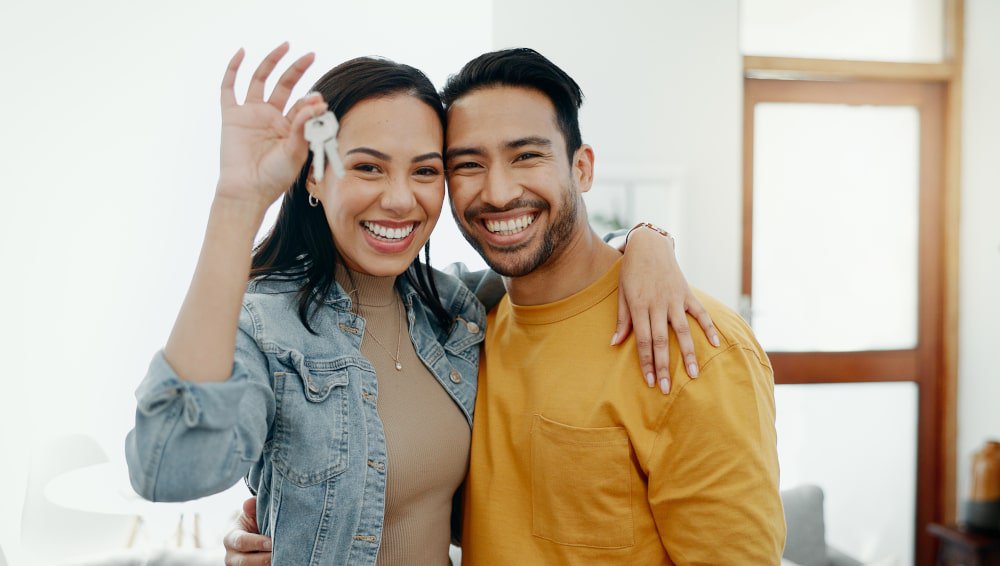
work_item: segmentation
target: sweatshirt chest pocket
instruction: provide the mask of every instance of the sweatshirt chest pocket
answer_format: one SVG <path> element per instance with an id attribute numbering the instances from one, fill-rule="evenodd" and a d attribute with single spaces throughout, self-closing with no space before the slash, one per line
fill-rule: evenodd
<path id="1" fill-rule="evenodd" d="M 347 467 L 349 443 L 348 416 L 349 364 L 343 361 L 312 361 L 296 356 L 292 370 L 275 372 L 276 419 L 272 450 L 272 459 L 275 469 L 294 484 L 303 487 L 323 482 L 344 471 Z"/>
<path id="2" fill-rule="evenodd" d="M 531 481 L 532 535 L 563 545 L 610 549 L 629 547 L 635 545 L 632 509 L 631 460 L 631 446 L 626 429 L 619 427 L 583 428 L 566 425 L 535 414 L 531 433 Z"/>

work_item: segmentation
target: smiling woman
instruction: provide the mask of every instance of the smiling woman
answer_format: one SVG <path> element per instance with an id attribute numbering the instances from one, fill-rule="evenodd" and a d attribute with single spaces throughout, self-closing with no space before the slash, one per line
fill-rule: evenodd
<path id="1" fill-rule="evenodd" d="M 274 538 L 274 563 L 439 563 L 448 561 L 452 499 L 466 472 L 484 309 L 468 289 L 417 260 L 440 214 L 444 193 L 442 104 L 431 82 L 417 69 L 382 59 L 358 58 L 335 67 L 316 83 L 313 93 L 283 113 L 291 90 L 312 62 L 312 53 L 301 57 L 283 73 L 269 99 L 264 99 L 264 83 L 289 48 L 282 44 L 259 65 L 242 106 L 232 89 L 243 51 L 232 59 L 223 82 L 223 128 L 220 176 L 201 256 L 191 287 L 165 349 L 155 357 L 138 394 L 137 420 L 126 447 L 133 487 L 146 498 L 159 501 L 188 500 L 223 490 L 245 476 L 256 493 L 260 532 Z M 315 176 L 302 130 L 306 121 L 328 109 L 339 119 L 338 152 L 346 173 L 340 178 L 333 167 Z M 264 211 L 280 195 L 283 201 L 275 225 L 250 257 L 248 252 Z"/>
<path id="2" fill-rule="evenodd" d="M 357 104 L 344 117 L 337 143 L 344 148 L 345 179 L 328 178 L 322 185 L 309 181 L 309 189 L 323 205 L 337 249 L 351 269 L 377 275 L 394 275 L 404 272 L 423 244 L 427 242 L 440 214 L 444 196 L 444 180 L 442 155 L 443 135 L 441 116 L 431 106 L 408 94 L 369 99 Z"/>

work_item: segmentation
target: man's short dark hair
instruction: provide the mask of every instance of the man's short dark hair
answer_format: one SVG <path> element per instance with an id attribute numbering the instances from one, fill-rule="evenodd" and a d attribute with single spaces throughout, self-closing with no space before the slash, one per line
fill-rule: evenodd
<path id="1" fill-rule="evenodd" d="M 565 72 L 535 50 L 528 48 L 512 48 L 483 54 L 470 61 L 455 75 L 450 76 L 441 94 L 446 108 L 450 108 L 453 103 L 463 96 L 484 88 L 499 86 L 523 87 L 540 91 L 549 98 L 555 108 L 556 122 L 566 141 L 567 154 L 571 163 L 575 152 L 582 144 L 577 111 L 583 103 L 583 94 L 577 83 Z"/>

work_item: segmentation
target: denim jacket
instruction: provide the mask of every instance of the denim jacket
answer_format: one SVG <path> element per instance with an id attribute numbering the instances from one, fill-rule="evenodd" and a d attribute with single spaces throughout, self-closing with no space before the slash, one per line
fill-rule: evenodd
<path id="1" fill-rule="evenodd" d="M 181 380 L 158 352 L 137 392 L 136 425 L 126 439 L 126 453 L 132 485 L 140 495 L 152 501 L 184 501 L 223 491 L 244 477 L 258 495 L 257 519 L 260 532 L 273 538 L 273 564 L 289 565 L 375 564 L 381 540 L 387 472 L 387 452 L 382 424 L 377 413 L 377 382 L 373 366 L 360 352 L 365 320 L 351 312 L 351 298 L 336 284 L 310 322 L 318 336 L 306 331 L 298 317 L 296 296 L 302 281 L 257 280 L 250 283 L 242 305 L 233 371 L 227 382 L 199 383 Z M 456 279 L 437 272 L 435 279 L 443 303 L 455 319 L 449 328 L 442 328 L 402 275 L 397 280 L 409 322 L 409 334 L 418 356 L 460 408 L 471 426 L 477 385 L 478 360 L 485 331 L 485 310 L 472 292 Z M 483 274 L 462 273 L 474 286 Z M 499 288 L 494 276 L 491 301 L 497 300 Z"/>

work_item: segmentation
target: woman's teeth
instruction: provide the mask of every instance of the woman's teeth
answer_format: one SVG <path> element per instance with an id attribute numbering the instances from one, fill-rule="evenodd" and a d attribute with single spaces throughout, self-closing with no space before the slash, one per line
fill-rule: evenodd
<path id="1" fill-rule="evenodd" d="M 400 240 L 409 236 L 416 226 L 416 223 L 412 223 L 400 228 L 391 228 L 373 222 L 365 221 L 361 223 L 370 233 L 382 239 L 389 240 Z"/>
<path id="2" fill-rule="evenodd" d="M 535 218 L 534 214 L 529 214 L 510 220 L 493 221 L 489 220 L 485 221 L 485 226 L 489 232 L 503 235 L 510 235 L 518 233 L 522 231 L 532 224 Z"/>

